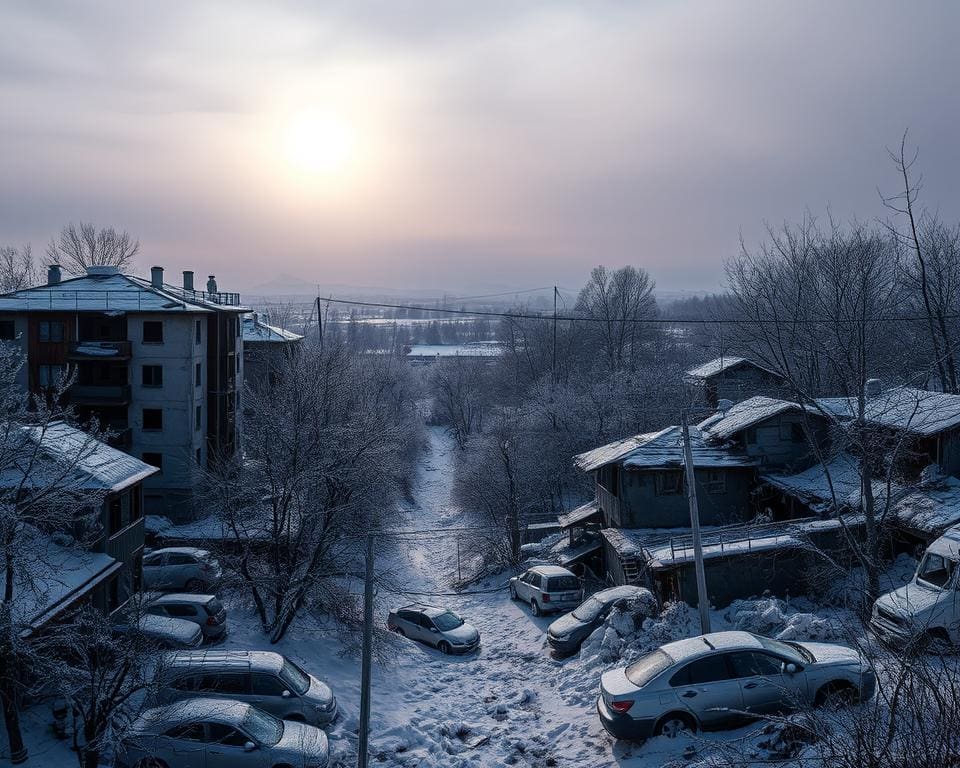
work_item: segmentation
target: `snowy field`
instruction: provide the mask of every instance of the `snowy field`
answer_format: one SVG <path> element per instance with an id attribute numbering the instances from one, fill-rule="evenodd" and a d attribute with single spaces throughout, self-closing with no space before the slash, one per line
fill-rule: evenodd
<path id="1" fill-rule="evenodd" d="M 403 527 L 435 532 L 383 556 L 378 565 L 406 595 L 380 593 L 377 620 L 383 627 L 388 609 L 419 601 L 452 607 L 480 630 L 483 645 L 477 654 L 452 658 L 402 638 L 392 638 L 393 660 L 374 668 L 372 705 L 372 764 L 389 768 L 535 766 L 652 768 L 676 761 L 694 766 L 725 748 L 748 753 L 763 723 L 736 730 L 670 741 L 659 737 L 639 746 L 614 742 L 603 730 L 594 709 L 601 672 L 638 655 L 649 647 L 700 631 L 694 612 L 681 605 L 666 620 L 648 620 L 641 640 L 632 635 L 625 644 L 611 628 L 604 637 L 592 636 L 579 656 L 561 661 L 550 656 L 544 633 L 553 617 L 534 618 L 524 604 L 511 602 L 503 585 L 509 573 L 470 588 L 484 593 L 430 598 L 413 593 L 448 593 L 456 572 L 456 533 L 443 531 L 467 524 L 450 502 L 450 485 L 454 458 L 452 441 L 438 428 L 432 428 L 413 491 L 414 501 Z M 258 630 L 253 615 L 237 604 L 230 606 L 228 648 L 269 648 L 289 655 L 330 684 L 340 703 L 342 716 L 329 732 L 336 765 L 354 765 L 359 706 L 359 658 L 308 619 L 293 627 L 283 642 L 271 647 Z M 841 612 L 816 610 L 808 601 L 795 601 L 790 605 L 769 601 L 743 601 L 715 614 L 713 630 L 737 627 L 800 639 L 842 639 L 850 618 Z M 48 711 L 39 706 L 25 713 L 33 764 L 57 768 L 76 765 L 76 757 L 62 744 L 47 736 Z M 913 563 L 903 558 L 891 572 L 891 585 L 907 579 Z"/>

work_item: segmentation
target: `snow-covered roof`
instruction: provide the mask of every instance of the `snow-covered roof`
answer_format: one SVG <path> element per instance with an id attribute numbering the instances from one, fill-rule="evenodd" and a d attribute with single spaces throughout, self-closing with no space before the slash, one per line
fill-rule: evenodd
<path id="1" fill-rule="evenodd" d="M 593 500 L 571 511 L 558 516 L 558 523 L 560 528 L 568 528 L 572 526 L 585 521 L 598 514 L 599 508 L 596 500 Z"/>
<path id="2" fill-rule="evenodd" d="M 818 463 L 803 471 L 792 475 L 776 473 L 765 473 L 760 476 L 762 481 L 796 498 L 813 509 L 822 511 L 832 505 L 834 497 L 839 505 L 858 509 L 861 504 L 861 482 L 858 459 L 848 453 L 839 453 L 826 462 L 826 469 L 823 464 Z M 887 496 L 887 487 L 884 481 L 874 479 L 873 484 L 873 493 L 877 503 L 883 503 Z M 891 487 L 891 498 L 897 498 L 903 489 L 894 483 Z"/>
<path id="3" fill-rule="evenodd" d="M 622 463 L 625 468 L 642 469 L 661 467 L 678 468 L 684 466 L 684 455 L 682 443 L 682 429 L 678 426 L 671 426 L 657 432 L 649 433 L 618 441 L 581 454 L 574 458 L 575 466 L 584 471 L 592 471 L 612 462 Z M 690 427 L 689 432 L 694 466 L 702 468 L 746 468 L 758 465 L 757 460 L 731 448 L 707 444 L 699 427 Z"/>
<path id="4" fill-rule="evenodd" d="M 928 551 L 934 554 L 939 554 L 954 559 L 960 558 L 960 526 L 955 526 L 945 531 L 943 535 L 937 539 L 928 546 Z"/>
<path id="5" fill-rule="evenodd" d="M 423 344 L 412 344 L 405 356 L 409 358 L 422 357 L 493 357 L 502 355 L 504 347 L 498 342 L 480 341 L 460 344 L 441 344 L 437 345 Z"/>
<path id="6" fill-rule="evenodd" d="M 894 387 L 868 398 L 865 404 L 864 415 L 867 420 L 874 424 L 907 431 L 920 435 L 931 435 L 960 426 L 960 395 L 928 391 L 909 387 Z M 826 412 L 839 418 L 853 418 L 857 411 L 857 401 L 853 398 L 819 398 L 816 403 Z"/>
<path id="7" fill-rule="evenodd" d="M 777 375 L 767 369 L 746 358 L 737 356 L 724 356 L 709 361 L 686 371 L 686 377 L 696 379 L 706 379 L 731 370 L 744 365 L 756 368 L 771 374 Z"/>
<path id="8" fill-rule="evenodd" d="M 720 419 L 710 422 L 706 428 L 710 435 L 722 440 L 726 440 L 740 432 L 764 421 L 789 411 L 798 411 L 802 408 L 798 403 L 764 396 L 755 396 L 734 405 Z"/>
<path id="9" fill-rule="evenodd" d="M 891 510 L 898 523 L 916 531 L 928 534 L 939 534 L 948 528 L 960 522 L 960 480 L 953 477 L 946 477 L 934 487 L 913 489 L 906 492 L 892 504 Z"/>
<path id="10" fill-rule="evenodd" d="M 210 312 L 219 310 L 246 311 L 239 303 L 239 295 L 228 293 L 209 294 L 202 291 L 191 291 L 164 284 L 162 288 L 154 288 L 149 280 L 108 269 L 65 280 L 53 285 L 42 285 L 0 295 L 0 311 L 87 311 L 110 312 Z"/>
<path id="11" fill-rule="evenodd" d="M 253 314 L 242 318 L 242 336 L 244 343 L 289 343 L 304 339 L 302 335 L 264 323 L 257 315 Z"/>
<path id="12" fill-rule="evenodd" d="M 37 452 L 30 448 L 14 452 L 8 465 L 0 470 L 0 487 L 15 487 L 22 483 L 31 488 L 56 483 L 68 490 L 91 490 L 117 492 L 158 472 L 157 468 L 114 448 L 82 431 L 63 422 L 53 422 L 44 426 L 21 426 L 17 428 L 29 442 L 40 447 Z M 30 475 L 24 480 L 24 474 Z"/>
<path id="13" fill-rule="evenodd" d="M 743 631 L 723 631 L 674 641 L 665 645 L 660 648 L 677 662 L 689 658 L 705 654 L 715 649 L 757 649 L 762 648 L 762 644 L 753 634 Z"/>
<path id="14" fill-rule="evenodd" d="M 544 576 L 564 576 L 573 575 L 565 568 L 554 565 L 536 565 L 530 569 Z"/>

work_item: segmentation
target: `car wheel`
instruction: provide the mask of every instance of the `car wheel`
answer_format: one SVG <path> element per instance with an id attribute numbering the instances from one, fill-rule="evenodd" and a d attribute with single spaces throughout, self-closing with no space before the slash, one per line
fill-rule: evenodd
<path id="1" fill-rule="evenodd" d="M 202 590 L 204 586 L 203 582 L 199 579 L 193 578 L 187 581 L 185 585 L 185 589 L 189 592 L 198 592 Z"/>
<path id="2" fill-rule="evenodd" d="M 168 768 L 167 763 L 159 758 L 151 757 L 141 759 L 135 764 L 135 768 Z"/>
<path id="3" fill-rule="evenodd" d="M 517 593 L 515 586 L 512 583 L 509 588 L 510 599 L 515 601 L 519 599 Z"/>
<path id="4" fill-rule="evenodd" d="M 437 646 L 439 651 L 445 655 L 449 655 L 451 651 L 450 645 L 445 641 L 441 641 Z"/>
<path id="5" fill-rule="evenodd" d="M 815 706 L 833 709 L 839 709 L 856 703 L 859 697 L 855 688 L 847 682 L 843 681 L 836 681 L 823 686 L 818 692 L 815 699 Z"/>
<path id="6" fill-rule="evenodd" d="M 542 615 L 542 610 L 539 604 L 535 599 L 531 603 L 531 610 L 533 615 L 538 617 Z"/>
<path id="7" fill-rule="evenodd" d="M 669 713 L 660 720 L 655 730 L 655 734 L 664 736 L 669 739 L 673 739 L 686 734 L 691 734 L 695 732 L 696 728 L 695 724 L 690 716 L 683 713 Z"/>

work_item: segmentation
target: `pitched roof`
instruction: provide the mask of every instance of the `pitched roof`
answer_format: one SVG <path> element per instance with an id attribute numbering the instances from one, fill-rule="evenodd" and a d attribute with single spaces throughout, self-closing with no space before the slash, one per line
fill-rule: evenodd
<path id="1" fill-rule="evenodd" d="M 907 387 L 894 387 L 867 398 L 864 410 L 865 419 L 871 423 L 922 435 L 931 435 L 960 426 L 960 395 L 928 391 Z M 855 418 L 858 403 L 854 397 L 819 398 L 816 403 L 826 412 L 840 418 Z"/>
<path id="2" fill-rule="evenodd" d="M 707 423 L 706 429 L 710 435 L 720 439 L 725 440 L 742 431 L 770 418 L 789 411 L 800 411 L 801 407 L 798 403 L 762 396 L 755 396 L 734 405 L 718 420 Z"/>
<path id="3" fill-rule="evenodd" d="M 834 495 L 838 505 L 855 509 L 861 507 L 861 480 L 858 461 L 854 456 L 841 452 L 826 462 L 826 468 L 818 463 L 801 472 L 790 475 L 775 473 L 766 473 L 761 475 L 762 481 L 790 495 L 816 510 L 826 509 L 833 505 Z M 887 496 L 886 483 L 881 480 L 874 480 L 872 484 L 875 499 L 881 504 Z M 896 498 L 902 491 L 901 486 L 893 485 L 891 489 L 891 498 Z"/>
<path id="4" fill-rule="evenodd" d="M 928 534 L 939 534 L 948 528 L 960 523 L 960 480 L 953 477 L 945 477 L 933 487 L 909 490 L 892 504 L 892 512 L 898 523 L 913 530 Z"/>
<path id="5" fill-rule="evenodd" d="M 598 515 L 599 508 L 596 500 L 593 500 L 571 511 L 558 516 L 558 523 L 560 528 L 568 528 Z"/>
<path id="6" fill-rule="evenodd" d="M 0 311 L 88 311 L 111 312 L 180 312 L 247 311 L 240 303 L 240 295 L 231 293 L 210 294 L 202 291 L 191 291 L 165 284 L 160 288 L 153 287 L 151 281 L 105 268 L 96 269 L 93 273 L 67 279 L 53 285 L 40 285 L 0 296 Z"/>
<path id="7" fill-rule="evenodd" d="M 304 339 L 302 335 L 264 323 L 254 314 L 242 318 L 242 336 L 244 342 L 289 343 Z"/>
<path id="8" fill-rule="evenodd" d="M 662 467 L 680 468 L 684 465 L 681 426 L 671 426 L 657 432 L 649 433 L 618 441 L 581 454 L 575 457 L 575 466 L 584 471 L 591 471 L 610 463 L 622 463 L 624 467 L 638 469 Z M 744 468 L 758 465 L 759 461 L 728 447 L 710 445 L 705 441 L 703 431 L 692 425 L 689 429 L 694 466 L 705 468 Z"/>
<path id="9" fill-rule="evenodd" d="M 772 375 L 778 375 L 768 369 L 761 366 L 747 358 L 735 356 L 723 356 L 704 363 L 694 368 L 687 370 L 685 375 L 689 378 L 702 379 L 706 379 L 731 370 L 744 365 L 756 368 Z"/>

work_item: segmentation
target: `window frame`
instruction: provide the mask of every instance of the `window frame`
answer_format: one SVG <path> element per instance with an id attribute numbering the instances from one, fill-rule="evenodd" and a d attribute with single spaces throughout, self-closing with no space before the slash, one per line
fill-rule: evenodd
<path id="1" fill-rule="evenodd" d="M 141 366 L 141 385 L 145 388 L 159 389 L 163 387 L 163 366 L 159 364 L 145 364 Z M 147 378 L 158 379 L 158 381 L 147 382 Z M 148 377 L 147 371 L 151 371 L 151 375 Z M 153 375 L 159 372 L 159 376 Z"/>
<path id="2" fill-rule="evenodd" d="M 165 337 L 163 324 L 163 320 L 142 320 L 142 328 L 141 339 L 143 344 L 163 344 Z M 159 339 L 148 339 L 147 329 L 149 325 L 152 329 L 159 328 Z"/>
<path id="3" fill-rule="evenodd" d="M 655 495 L 660 496 L 674 496 L 683 494 L 685 484 L 682 470 L 660 470 L 655 473 Z M 676 482 L 668 485 L 666 481 L 669 478 L 673 478 Z"/>

